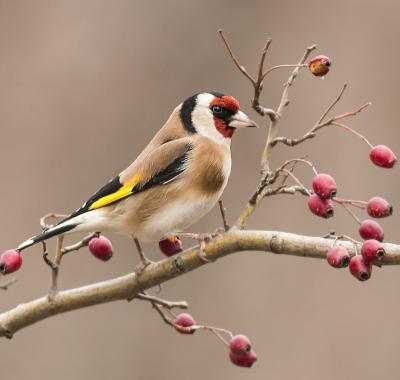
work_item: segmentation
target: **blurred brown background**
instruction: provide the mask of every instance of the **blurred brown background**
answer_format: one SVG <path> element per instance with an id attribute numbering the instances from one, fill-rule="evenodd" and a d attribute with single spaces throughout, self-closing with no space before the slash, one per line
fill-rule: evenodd
<path id="1" fill-rule="evenodd" d="M 267 36 L 274 38 L 268 64 L 296 63 L 307 45 L 318 43 L 320 53 L 331 55 L 335 66 L 323 81 L 303 71 L 291 95 L 292 103 L 281 124 L 282 134 L 298 137 L 315 122 L 346 81 L 350 89 L 335 113 L 351 110 L 370 99 L 374 105 L 350 123 L 376 143 L 388 143 L 398 154 L 400 150 L 398 117 L 399 5 L 397 1 L 226 1 L 37 1 L 1 0 L 0 5 L 0 97 L 1 249 L 10 248 L 39 231 L 38 218 L 48 211 L 68 212 L 75 209 L 97 188 L 132 161 L 180 101 L 194 93 L 208 89 L 222 90 L 239 98 L 245 111 L 262 123 L 249 106 L 251 88 L 230 62 L 215 31 L 223 27 L 240 59 L 251 70 L 255 70 L 259 52 Z M 377 268 L 368 284 L 355 281 L 347 271 L 332 270 L 326 262 L 260 253 L 237 254 L 163 285 L 162 297 L 188 300 L 195 319 L 250 335 L 260 360 L 250 371 L 231 366 L 225 349 L 212 335 L 181 336 L 164 325 L 148 304 L 117 302 L 55 317 L 19 332 L 12 341 L 0 340 L 1 378 L 16 379 L 205 379 L 309 379 L 399 379 L 398 350 L 400 339 L 400 267 Z M 367 147 L 342 130 L 323 130 L 318 138 L 292 150 L 280 145 L 272 159 L 275 164 L 307 153 L 321 171 L 333 173 L 340 187 L 340 195 L 361 199 L 380 194 L 396 206 L 394 217 L 383 221 L 388 241 L 398 242 L 399 170 L 381 170 L 369 163 Z M 357 237 L 355 224 L 342 209 L 328 222 L 310 215 L 303 197 L 283 197 L 266 200 L 251 220 L 251 228 L 280 230 L 321 236 L 332 228 Z M 234 219 L 257 183 L 259 159 L 266 130 L 238 132 L 233 141 L 233 171 L 224 199 L 230 221 Z M 131 271 L 138 258 L 130 239 L 112 236 L 116 254 L 107 265 L 92 258 L 86 249 L 65 259 L 60 282 L 63 289 L 111 278 Z M 51 275 L 41 259 L 40 246 L 25 252 L 23 269 L 17 274 L 18 283 L 0 295 L 1 311 L 46 293 Z M 288 70 L 273 73 L 265 84 L 264 105 L 276 106 Z M 221 223 L 216 209 L 192 230 L 202 231 L 216 228 Z M 155 244 L 146 246 L 148 254 L 155 260 L 162 258 Z M 307 183 L 312 178 L 309 169 L 298 172 Z"/>

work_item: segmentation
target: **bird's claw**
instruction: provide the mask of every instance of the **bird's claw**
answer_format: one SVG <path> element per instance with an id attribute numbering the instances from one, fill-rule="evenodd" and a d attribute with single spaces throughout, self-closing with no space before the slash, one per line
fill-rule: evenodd
<path id="1" fill-rule="evenodd" d="M 178 235 L 181 237 L 184 237 L 196 240 L 199 242 L 200 246 L 198 255 L 201 260 L 207 263 L 208 263 L 215 261 L 210 259 L 206 257 L 205 249 L 206 243 L 207 243 L 213 239 L 216 235 L 214 232 L 214 234 L 208 233 L 183 233 Z"/>
<path id="2" fill-rule="evenodd" d="M 156 263 L 146 258 L 144 260 L 140 260 L 142 261 L 137 265 L 136 265 L 134 269 L 134 274 L 135 272 L 136 276 L 140 276 L 144 271 L 147 267 L 153 264 L 155 264 Z"/>

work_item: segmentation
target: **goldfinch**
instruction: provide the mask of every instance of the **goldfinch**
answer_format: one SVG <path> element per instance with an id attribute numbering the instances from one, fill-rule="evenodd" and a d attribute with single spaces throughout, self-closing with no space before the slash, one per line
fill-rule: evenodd
<path id="1" fill-rule="evenodd" d="M 218 92 L 209 92 L 193 95 L 176 107 L 164 125 L 131 165 L 110 181 L 86 201 L 81 207 L 54 226 L 20 244 L 17 249 L 21 251 L 37 243 L 55 236 L 78 232 L 113 232 L 132 236 L 138 244 L 138 240 L 149 241 L 159 240 L 182 231 L 197 221 L 211 210 L 219 199 L 227 183 L 231 170 L 231 155 L 230 148 L 231 138 L 237 128 L 256 127 L 255 122 L 242 112 L 236 99 Z"/>

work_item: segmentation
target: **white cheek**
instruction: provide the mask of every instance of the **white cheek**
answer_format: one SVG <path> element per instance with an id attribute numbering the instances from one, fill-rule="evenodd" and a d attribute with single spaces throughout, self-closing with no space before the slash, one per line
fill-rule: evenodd
<path id="1" fill-rule="evenodd" d="M 196 108 L 192 111 L 192 122 L 197 132 L 201 135 L 209 138 L 215 142 L 226 146 L 230 146 L 231 139 L 223 136 L 216 128 L 214 123 L 214 119 L 211 111 L 208 107 L 213 98 L 213 96 L 209 94 L 202 94 L 198 96 Z"/>

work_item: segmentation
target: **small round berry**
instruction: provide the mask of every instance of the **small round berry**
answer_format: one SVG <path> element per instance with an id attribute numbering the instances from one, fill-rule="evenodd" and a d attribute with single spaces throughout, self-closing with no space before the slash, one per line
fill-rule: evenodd
<path id="1" fill-rule="evenodd" d="M 4 252 L 3 252 L 0 257 L 0 273 L 4 274 L 8 274 L 16 271 L 21 267 L 22 263 L 22 256 L 18 250 L 8 250 Z"/>
<path id="2" fill-rule="evenodd" d="M 255 352 L 251 350 L 246 356 L 236 354 L 230 350 L 229 357 L 232 363 L 240 367 L 246 367 L 250 368 L 254 363 L 257 359 L 256 353 Z"/>
<path id="3" fill-rule="evenodd" d="M 235 335 L 231 340 L 229 345 L 231 352 L 232 352 L 237 355 L 248 355 L 248 354 L 251 350 L 251 343 L 248 337 L 244 335 Z"/>
<path id="4" fill-rule="evenodd" d="M 374 239 L 382 242 L 384 238 L 384 231 L 382 227 L 375 221 L 370 219 L 365 219 L 367 220 L 362 221 L 359 227 L 359 233 L 361 237 L 365 240 Z"/>
<path id="5" fill-rule="evenodd" d="M 368 240 L 366 240 L 363 244 L 361 248 L 361 254 L 365 261 L 371 263 L 381 259 L 386 255 L 386 252 L 383 246 L 379 241 L 372 239 Z"/>
<path id="6" fill-rule="evenodd" d="M 314 192 L 322 199 L 328 199 L 332 198 L 336 196 L 337 190 L 337 186 L 335 181 L 333 177 L 327 174 L 322 173 L 317 175 L 313 178 L 312 185 Z"/>
<path id="7" fill-rule="evenodd" d="M 95 237 L 90 240 L 89 245 L 89 249 L 92 254 L 97 258 L 103 261 L 107 261 L 112 257 L 113 253 L 113 248 L 111 243 L 109 239 L 103 236 L 98 236 L 100 237 Z"/>
<path id="8" fill-rule="evenodd" d="M 180 313 L 175 319 L 174 323 L 182 327 L 190 327 L 196 324 L 195 320 L 194 319 L 190 314 L 186 313 Z"/>
<path id="9" fill-rule="evenodd" d="M 356 255 L 358 256 L 353 256 L 350 261 L 349 268 L 352 275 L 356 278 L 361 281 L 365 281 L 369 279 L 371 276 L 372 268 L 371 263 L 365 261 L 365 259 L 360 255 Z"/>
<path id="10" fill-rule="evenodd" d="M 174 322 L 176 326 L 176 330 L 181 333 L 186 334 L 193 334 L 196 330 L 191 328 L 196 324 L 196 323 L 194 319 L 190 314 L 186 313 L 181 313 L 175 318 Z"/>
<path id="11" fill-rule="evenodd" d="M 391 149 L 384 145 L 380 145 L 373 147 L 370 152 L 370 158 L 373 163 L 378 166 L 386 168 L 392 168 L 395 164 L 397 162 L 397 158 L 396 156 Z"/>
<path id="12" fill-rule="evenodd" d="M 377 218 L 381 218 L 389 216 L 391 216 L 393 212 L 393 208 L 391 204 L 390 204 L 384 199 L 380 197 L 373 197 L 368 201 L 367 206 L 367 213 L 372 217 Z"/>
<path id="13" fill-rule="evenodd" d="M 332 64 L 331 59 L 328 57 L 324 55 L 318 55 L 310 60 L 308 64 L 309 69 L 313 75 L 318 76 L 325 76 L 329 71 Z"/>
<path id="14" fill-rule="evenodd" d="M 329 249 L 327 253 L 327 260 L 330 265 L 335 268 L 341 268 L 346 267 L 348 266 L 350 261 L 350 257 L 349 253 L 347 249 L 341 246 L 334 246 Z"/>
<path id="15" fill-rule="evenodd" d="M 173 255 L 182 251 L 183 249 L 182 243 L 179 237 L 177 236 L 172 236 L 172 237 L 165 239 L 159 241 L 159 247 L 162 252 L 167 256 L 169 257 Z"/>
<path id="16" fill-rule="evenodd" d="M 308 199 L 308 206 L 311 212 L 314 214 L 323 218 L 329 218 L 333 216 L 334 215 L 334 211 L 332 205 L 332 204 L 329 200 L 325 199 L 321 199 L 317 194 L 312 194 Z"/>

